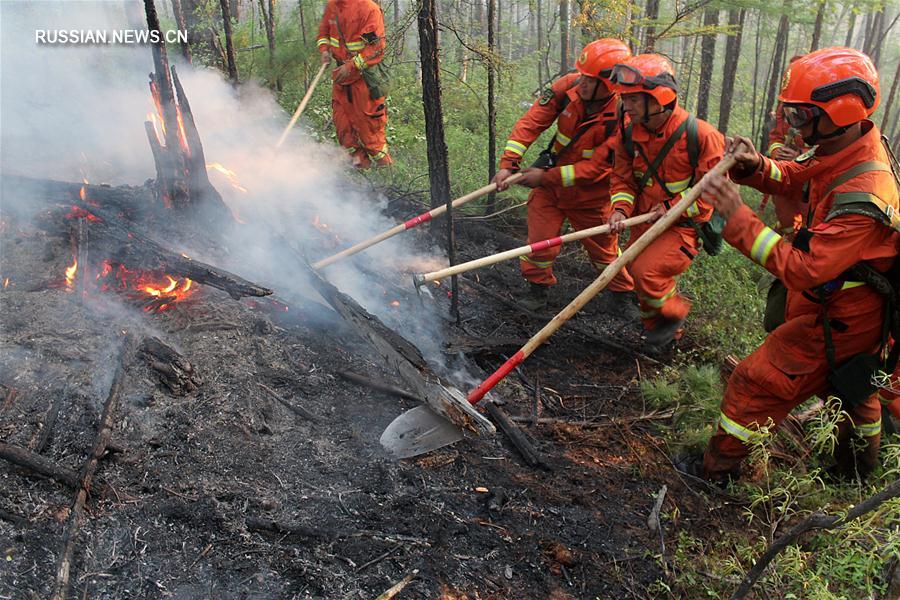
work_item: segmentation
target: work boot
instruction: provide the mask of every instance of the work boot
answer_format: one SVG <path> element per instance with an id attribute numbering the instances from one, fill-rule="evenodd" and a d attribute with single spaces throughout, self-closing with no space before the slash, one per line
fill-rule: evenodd
<path id="1" fill-rule="evenodd" d="M 607 297 L 607 312 L 613 315 L 629 321 L 638 321 L 640 314 L 637 305 L 637 300 L 633 291 L 609 291 Z"/>
<path id="2" fill-rule="evenodd" d="M 539 312 L 545 310 L 548 304 L 549 288 L 550 286 L 529 282 L 529 288 L 525 296 L 520 303 L 529 310 L 533 312 Z"/>
<path id="3" fill-rule="evenodd" d="M 739 469 L 737 469 L 713 475 L 707 472 L 704 466 L 704 453 L 696 451 L 682 453 L 671 460 L 677 471 L 683 474 L 716 486 L 723 489 L 730 481 L 738 480 L 740 473 Z"/>
<path id="4" fill-rule="evenodd" d="M 685 319 L 662 319 L 655 328 L 646 333 L 646 345 L 658 351 L 663 349 L 676 338 L 685 323 Z"/>

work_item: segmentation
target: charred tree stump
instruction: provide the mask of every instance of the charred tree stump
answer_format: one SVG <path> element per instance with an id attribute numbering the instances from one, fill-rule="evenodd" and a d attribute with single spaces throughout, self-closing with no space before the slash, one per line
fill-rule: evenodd
<path id="1" fill-rule="evenodd" d="M 141 350 L 149 365 L 159 376 L 163 384 L 176 396 L 183 396 L 196 390 L 204 382 L 190 362 L 174 349 L 156 337 L 149 337 L 144 339 Z"/>
<path id="2" fill-rule="evenodd" d="M 63 541 L 62 549 L 57 567 L 57 573 L 51 600 L 63 600 L 67 597 L 75 539 L 82 520 L 84 507 L 100 457 L 104 454 L 110 437 L 112 422 L 123 387 L 126 365 L 134 351 L 134 339 L 130 333 L 125 338 L 120 352 L 115 372 L 104 407 L 94 444 L 87 461 L 79 474 L 78 488 Z"/>

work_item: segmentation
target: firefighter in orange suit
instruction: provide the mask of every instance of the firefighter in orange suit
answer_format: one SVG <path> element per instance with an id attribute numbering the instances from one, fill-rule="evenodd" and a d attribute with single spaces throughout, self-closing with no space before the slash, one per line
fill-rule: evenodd
<path id="1" fill-rule="evenodd" d="M 332 73 L 333 84 L 332 97 L 333 117 L 339 142 L 351 154 L 354 166 L 361 168 L 390 165 L 392 161 L 388 151 L 385 134 L 387 115 L 383 86 L 386 82 L 381 64 L 385 48 L 383 14 L 379 5 L 371 0 L 328 0 L 319 28 L 317 43 L 323 64 L 328 64 L 333 57 L 339 65 Z"/>
<path id="2" fill-rule="evenodd" d="M 617 230 L 623 229 L 622 222 L 629 216 L 655 211 L 661 212 L 673 204 L 721 158 L 724 148 L 724 137 L 708 123 L 696 119 L 677 104 L 677 86 L 673 69 L 668 60 L 659 55 L 645 54 L 635 56 L 615 67 L 612 77 L 631 125 L 624 125 L 618 138 L 611 184 L 612 213 L 608 222 Z M 677 292 L 676 277 L 687 269 L 700 250 L 697 228 L 712 217 L 713 209 L 706 201 L 698 200 L 684 213 L 683 218 L 649 245 L 629 266 L 635 282 L 647 343 L 650 347 L 661 348 L 679 336 L 692 303 Z M 631 229 L 631 242 L 640 237 L 652 225 L 644 224 Z M 649 168 L 655 162 L 659 163 L 655 171 Z"/>
<path id="3" fill-rule="evenodd" d="M 631 55 L 628 47 L 618 39 L 599 39 L 587 45 L 575 65 L 577 71 L 559 78 L 533 105 L 513 128 L 500 161 L 500 169 L 494 179 L 499 191 L 506 188 L 505 180 L 520 169 L 523 155 L 539 136 L 556 121 L 557 129 L 549 148 L 543 152 L 535 166 L 523 170 L 524 176 L 518 183 L 533 189 L 527 201 L 528 244 L 559 236 L 565 219 L 577 230 L 603 225 L 609 214 L 609 176 L 612 166 L 613 141 L 617 122 L 618 98 L 609 85 L 609 79 L 613 66 Z M 561 247 L 555 246 L 521 257 L 521 271 L 530 286 L 523 304 L 534 311 L 547 306 L 548 288 L 557 282 L 552 267 Z M 581 240 L 596 269 L 601 270 L 618 257 L 618 237 L 614 234 L 597 236 Z M 636 311 L 633 300 L 633 281 L 624 269 L 609 285 L 611 301 L 610 310 L 621 314 Z"/>
<path id="4" fill-rule="evenodd" d="M 879 76 L 871 60 L 860 52 L 847 48 L 825 48 L 800 58 L 788 68 L 780 96 L 788 123 L 799 129 L 808 145 L 817 147 L 813 156 L 801 161 L 775 161 L 758 154 L 747 139 L 735 138 L 728 148 L 732 149 L 741 141 L 751 150 L 736 150 L 737 165 L 731 174 L 738 182 L 778 196 L 809 198 L 805 224 L 789 244 L 742 203 L 736 187 L 723 177 L 708 180 L 703 191 L 727 222 L 723 236 L 734 247 L 783 281 L 788 291 L 784 323 L 772 332 L 758 349 L 739 364 L 728 382 L 716 431 L 703 457 L 687 455 L 675 461 L 681 470 L 716 480 L 736 474 L 761 426 L 780 423 L 793 408 L 812 396 L 838 395 L 850 418 L 839 425 L 834 471 L 842 476 L 865 475 L 875 467 L 880 440 L 881 410 L 876 394 L 864 389 L 853 398 L 852 389 L 871 380 L 870 373 L 878 370 L 878 357 L 885 343 L 886 300 L 877 288 L 884 281 L 897 283 L 897 271 L 891 271 L 900 249 L 900 226 L 898 192 L 889 154 L 876 127 L 868 118 L 879 105 Z M 876 365 L 854 371 L 854 365 L 864 365 L 870 358 Z"/>

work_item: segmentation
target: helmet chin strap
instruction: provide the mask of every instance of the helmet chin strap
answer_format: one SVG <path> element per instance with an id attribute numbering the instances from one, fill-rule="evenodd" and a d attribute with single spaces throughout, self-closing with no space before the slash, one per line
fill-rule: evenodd
<path id="1" fill-rule="evenodd" d="M 658 115 L 663 114 L 668 111 L 663 107 L 659 111 L 652 113 L 649 112 L 649 94 L 643 94 L 644 106 L 644 116 L 642 119 L 642 124 L 649 124 L 649 120 L 653 117 Z"/>
<path id="2" fill-rule="evenodd" d="M 824 134 L 820 133 L 818 128 L 820 117 L 818 114 L 813 119 L 813 131 L 811 135 L 803 137 L 803 141 L 809 146 L 815 145 L 822 140 L 826 140 L 841 136 L 849 130 L 850 125 L 840 127 L 833 132 L 828 134 Z"/>

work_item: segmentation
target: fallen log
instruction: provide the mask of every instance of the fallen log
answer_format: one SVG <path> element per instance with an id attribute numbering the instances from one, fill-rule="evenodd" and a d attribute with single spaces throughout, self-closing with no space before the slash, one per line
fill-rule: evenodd
<path id="1" fill-rule="evenodd" d="M 63 539 L 62 550 L 59 557 L 51 600 L 64 600 L 68 592 L 72 559 L 74 552 L 74 544 L 83 516 L 83 510 L 99 460 L 104 453 L 111 434 L 112 422 L 124 384 L 125 369 L 134 352 L 134 339 L 132 334 L 126 334 L 119 355 L 115 372 L 104 407 L 93 447 L 79 475 L 78 487 L 66 530 Z"/>
<path id="2" fill-rule="evenodd" d="M 0 440 L 0 458 L 20 467 L 50 478 L 69 487 L 74 488 L 78 487 L 79 483 L 78 473 L 72 470 L 61 467 L 51 460 L 41 455 L 20 447 L 11 445 L 4 441 Z"/>
<path id="3" fill-rule="evenodd" d="M 274 399 L 284 406 L 293 413 L 303 418 L 318 423 L 322 420 L 316 415 L 301 406 L 288 401 L 282 397 L 272 389 L 260 382 L 257 382 L 257 385 L 264 390 Z"/>
<path id="4" fill-rule="evenodd" d="M 245 525 L 248 530 L 262 532 L 291 535 L 307 539 L 330 541 L 337 539 L 356 538 L 371 538 L 429 546 L 431 545 L 426 539 L 417 537 L 369 530 L 360 530 L 322 529 L 305 525 L 300 523 L 286 523 L 267 518 L 253 517 L 245 517 Z"/>
<path id="5" fill-rule="evenodd" d="M 376 317 L 367 312 L 357 302 L 320 276 L 316 270 L 309 266 L 304 257 L 284 239 L 283 244 L 293 253 L 299 266 L 307 273 L 312 283 L 322 297 L 346 320 L 357 327 L 357 332 L 369 341 L 388 366 L 397 372 L 412 394 L 422 399 L 436 412 L 463 429 L 480 434 L 494 434 L 496 430 L 493 424 L 470 405 L 462 392 L 444 381 L 430 369 L 419 351 L 415 346 L 387 327 Z"/>
<path id="6" fill-rule="evenodd" d="M 156 337 L 149 337 L 144 339 L 140 350 L 147 360 L 149 365 L 160 377 L 163 384 L 175 395 L 182 396 L 194 391 L 204 382 L 190 362 L 174 349 Z"/>
<path id="7" fill-rule="evenodd" d="M 38 439 L 34 446 L 34 452 L 38 454 L 42 453 L 49 441 L 56 423 L 62 403 L 68 391 L 68 382 L 65 388 L 58 394 L 54 397 L 43 421 L 42 428 Z"/>
<path id="8" fill-rule="evenodd" d="M 337 371 L 337 375 L 349 381 L 369 387 L 373 389 L 394 395 L 405 399 L 422 402 L 422 399 L 396 386 L 369 378 L 347 371 Z"/>
<path id="9" fill-rule="evenodd" d="M 484 403 L 485 408 L 498 426 L 508 438 L 529 466 L 536 467 L 546 470 L 552 470 L 552 468 L 538 451 L 534 447 L 525 435 L 519 428 L 501 408 L 492 402 L 489 401 Z"/>

